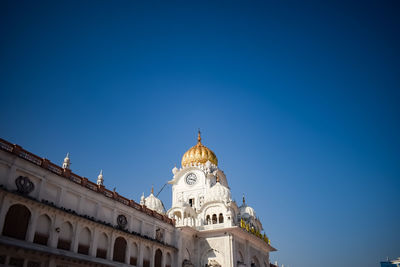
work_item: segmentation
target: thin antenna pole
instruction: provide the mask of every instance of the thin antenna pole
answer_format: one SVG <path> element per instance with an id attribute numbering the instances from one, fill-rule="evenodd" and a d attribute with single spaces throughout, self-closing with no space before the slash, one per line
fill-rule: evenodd
<path id="1" fill-rule="evenodd" d="M 168 183 L 167 181 L 156 195 L 157 198 L 158 196 L 164 188 Z"/>

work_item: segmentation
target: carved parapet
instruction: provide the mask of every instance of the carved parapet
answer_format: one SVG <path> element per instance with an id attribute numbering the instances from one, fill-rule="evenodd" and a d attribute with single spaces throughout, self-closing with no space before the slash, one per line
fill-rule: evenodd
<path id="1" fill-rule="evenodd" d="M 49 165 L 50 161 L 47 159 L 43 158 L 41 166 L 42 167 L 47 169 Z"/>
<path id="2" fill-rule="evenodd" d="M 81 184 L 82 186 L 86 186 L 86 185 L 88 182 L 88 178 L 84 177 L 83 179 L 82 177 Z"/>
<path id="3" fill-rule="evenodd" d="M 98 185 L 98 190 L 97 191 L 101 193 L 103 193 L 105 188 L 105 186 L 103 185 Z"/>
<path id="4" fill-rule="evenodd" d="M 64 167 L 63 172 L 63 176 L 66 178 L 70 178 L 71 174 L 71 170 L 69 169 L 65 169 Z"/>
<path id="5" fill-rule="evenodd" d="M 18 145 L 14 144 L 12 152 L 17 155 L 19 155 L 19 154 L 22 149 L 22 147 Z"/>

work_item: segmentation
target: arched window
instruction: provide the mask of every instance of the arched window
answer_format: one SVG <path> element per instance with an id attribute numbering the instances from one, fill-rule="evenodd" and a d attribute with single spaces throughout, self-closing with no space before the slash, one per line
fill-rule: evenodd
<path id="1" fill-rule="evenodd" d="M 72 226 L 69 222 L 65 222 L 61 225 L 60 229 L 58 241 L 57 248 L 65 250 L 70 250 L 72 237 Z"/>
<path id="2" fill-rule="evenodd" d="M 134 242 L 133 244 L 132 242 L 131 248 L 131 252 L 130 265 L 137 266 L 138 252 L 138 245 Z"/>
<path id="3" fill-rule="evenodd" d="M 254 256 L 251 260 L 251 267 L 261 267 L 258 260 L 256 256 Z"/>
<path id="4" fill-rule="evenodd" d="M 219 223 L 223 223 L 224 222 L 224 218 L 222 213 L 220 213 L 219 216 L 218 221 L 219 219 Z"/>
<path id="5" fill-rule="evenodd" d="M 211 223 L 210 215 L 207 215 L 206 218 L 206 225 L 212 224 Z"/>
<path id="6" fill-rule="evenodd" d="M 162 265 L 162 251 L 159 249 L 157 249 L 155 253 L 154 264 L 155 267 L 161 267 Z"/>
<path id="7" fill-rule="evenodd" d="M 97 246 L 96 257 L 106 259 L 107 255 L 108 239 L 106 234 L 105 233 L 101 233 L 98 239 Z"/>
<path id="8" fill-rule="evenodd" d="M 167 252 L 166 257 L 166 263 L 165 267 L 171 267 L 172 261 L 171 256 L 169 252 Z"/>
<path id="9" fill-rule="evenodd" d="M 90 232 L 88 228 L 86 227 L 82 229 L 79 235 L 78 253 L 88 255 L 90 246 Z"/>
<path id="10" fill-rule="evenodd" d="M 19 204 L 15 204 L 10 207 L 6 215 L 3 230 L 3 235 L 11 237 L 22 240 L 25 240 L 27 229 L 31 215 L 30 211 L 24 206 Z"/>
<path id="11" fill-rule="evenodd" d="M 150 248 L 146 246 L 145 251 L 144 249 L 143 260 L 143 267 L 150 267 L 150 259 L 151 255 Z"/>
<path id="12" fill-rule="evenodd" d="M 122 237 L 118 237 L 115 241 L 114 246 L 113 260 L 119 262 L 124 263 L 125 261 L 126 248 L 127 244 L 126 240 Z"/>
<path id="13" fill-rule="evenodd" d="M 37 225 L 37 229 L 36 229 L 33 242 L 39 244 L 43 245 L 47 245 L 48 240 L 49 238 L 51 222 L 50 218 L 45 213 L 38 218 Z"/>
<path id="14" fill-rule="evenodd" d="M 214 214 L 212 216 L 212 223 L 215 224 L 217 223 L 217 216 L 218 215 Z"/>

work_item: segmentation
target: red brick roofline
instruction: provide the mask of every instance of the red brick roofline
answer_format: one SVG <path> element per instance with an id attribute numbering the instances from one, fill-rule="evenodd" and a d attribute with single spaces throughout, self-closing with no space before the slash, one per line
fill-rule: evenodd
<path id="1" fill-rule="evenodd" d="M 72 172 L 68 169 L 64 169 L 48 160 L 49 159 L 42 158 L 24 149 L 20 146 L 9 142 L 1 138 L 0 139 L 0 149 L 6 151 L 15 155 L 34 164 L 47 170 L 63 178 L 80 185 L 88 189 L 96 192 L 103 195 L 105 197 L 110 198 L 123 204 L 169 224 L 175 226 L 175 221 L 169 218 L 165 215 L 160 214 L 148 208 L 137 203 L 133 200 L 131 200 L 120 195 L 116 192 L 108 189 L 101 185 L 97 185 L 97 184 L 88 180 L 88 178 L 82 177 Z"/>

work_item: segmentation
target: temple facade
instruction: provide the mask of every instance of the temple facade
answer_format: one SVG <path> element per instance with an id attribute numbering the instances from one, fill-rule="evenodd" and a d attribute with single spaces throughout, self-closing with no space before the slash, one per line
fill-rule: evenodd
<path id="1" fill-rule="evenodd" d="M 93 182 L 72 172 L 70 168 L 70 157 L 66 156 L 61 167 L 18 146 L 0 138 L 0 266 L 44 267 L 85 266 L 120 266 L 165 267 L 258 266 L 269 267 L 269 252 L 274 251 L 253 208 L 249 207 L 244 198 L 240 206 L 232 200 L 227 178 L 222 170 L 218 168 L 218 159 L 212 151 L 202 144 L 199 131 L 197 144 L 184 153 L 180 168 L 173 167 L 170 183 L 172 187 L 172 207 L 166 210 L 161 200 L 157 198 L 152 190 L 149 196 L 142 195 L 138 203 L 104 187 L 104 179 L 102 171 Z"/>

